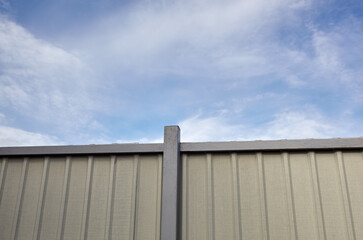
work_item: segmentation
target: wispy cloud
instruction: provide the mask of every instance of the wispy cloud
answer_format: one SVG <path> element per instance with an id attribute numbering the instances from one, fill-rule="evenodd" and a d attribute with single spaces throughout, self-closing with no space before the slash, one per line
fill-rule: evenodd
<path id="1" fill-rule="evenodd" d="M 289 111 L 283 112 L 276 114 L 274 119 L 262 126 L 258 127 L 258 130 L 254 132 L 255 136 L 252 138 L 259 139 L 290 139 L 313 138 L 325 138 L 343 136 L 340 134 L 345 133 L 351 129 L 347 129 L 347 125 L 346 127 L 323 118 L 320 113 L 315 110 L 311 110 L 306 112 L 302 111 Z"/>
<path id="2" fill-rule="evenodd" d="M 88 53 L 88 63 L 108 80 L 114 87 L 127 88 L 141 82 L 155 87 L 154 91 L 164 90 L 173 79 L 184 83 L 183 91 L 191 93 L 188 99 L 195 102 L 196 91 L 202 93 L 204 89 L 217 89 L 221 92 L 233 89 L 246 89 L 274 83 L 285 84 L 289 87 L 307 90 L 315 87 L 319 88 L 329 87 L 331 91 L 344 88 L 344 93 L 349 97 L 348 91 L 354 90 L 357 86 L 347 89 L 348 79 L 361 81 L 361 68 L 347 63 L 349 56 L 340 54 L 352 51 L 359 52 L 363 47 L 359 42 L 363 35 L 359 27 L 353 27 L 361 25 L 360 20 L 342 21 L 333 26 L 321 29 L 309 14 L 310 10 L 320 7 L 324 11 L 320 5 L 310 1 L 257 1 L 251 2 L 232 0 L 228 1 L 177 1 L 161 4 L 157 1 L 152 4 L 135 4 L 101 20 L 80 31 L 82 36 L 71 37 L 66 44 Z M 207 101 L 213 100 L 203 95 Z M 187 86 L 194 86 L 192 91 Z M 359 95 L 358 91 L 354 94 Z"/>
<path id="3" fill-rule="evenodd" d="M 254 2 L 230 0 L 228 1 L 175 1 L 160 5 L 156 4 L 148 5 L 143 3 L 121 11 L 93 25 L 82 32 L 83 38 L 81 42 L 82 46 L 96 51 L 98 59 L 101 58 L 105 68 L 109 67 L 138 68 L 140 72 L 155 73 L 174 73 L 185 75 L 204 73 L 209 77 L 217 71 L 231 72 L 228 76 L 234 76 L 235 70 L 230 64 L 238 60 L 238 67 L 242 67 L 244 62 L 251 66 L 263 62 L 266 50 L 270 47 L 270 42 L 266 41 L 283 20 L 292 19 L 289 14 L 297 9 L 296 1 L 254 1 Z M 244 72 L 240 68 L 239 73 Z M 212 70 L 217 67 L 216 71 Z M 76 44 L 71 40 L 72 44 Z"/>
<path id="4" fill-rule="evenodd" d="M 65 144 L 56 137 L 39 133 L 26 131 L 19 129 L 0 125 L 0 146 L 35 146 L 50 145 L 54 145 Z"/>
<path id="5" fill-rule="evenodd" d="M 179 123 L 182 130 L 181 135 L 182 141 L 190 142 L 201 141 L 225 141 L 248 140 L 292 139 L 313 138 L 348 137 L 356 136 L 354 129 L 362 129 L 359 125 L 353 121 L 349 122 L 342 122 L 338 120 L 331 120 L 325 117 L 317 110 L 313 108 L 309 108 L 302 110 L 285 110 L 275 114 L 272 120 L 260 124 L 252 123 L 242 116 L 239 116 L 239 123 L 233 123 L 229 120 L 230 116 L 223 114 L 210 117 L 205 117 L 198 115 L 185 119 Z"/>
<path id="6" fill-rule="evenodd" d="M 8 123 L 2 125 L 34 132 L 43 132 L 69 142 L 123 142 L 128 139 L 140 142 L 161 140 L 156 133 L 163 125 L 180 123 L 185 141 L 223 140 L 344 136 L 350 136 L 352 127 L 343 124 L 350 121 L 355 127 L 357 120 L 362 118 L 361 112 L 363 99 L 363 54 L 363 22 L 361 18 L 347 14 L 342 18 L 331 18 L 332 22 L 318 16 L 323 13 L 329 14 L 330 5 L 323 1 L 298 0 L 254 1 L 222 0 L 178 1 L 134 1 L 114 9 L 110 15 L 97 14 L 95 18 L 74 25 L 70 34 L 65 31 L 47 41 L 41 39 L 18 23 L 3 16 L 0 17 L 0 109 Z"/>
<path id="7" fill-rule="evenodd" d="M 148 138 L 132 139 L 120 139 L 115 142 L 117 143 L 163 143 L 163 141 L 164 141 L 162 137 L 159 137 L 155 138 Z"/>
<path id="8" fill-rule="evenodd" d="M 0 16 L 0 90 L 0 107 L 4 110 L 11 110 L 12 114 L 21 118 L 27 118 L 31 121 L 37 122 L 42 124 L 37 128 L 41 129 L 41 125 L 58 131 L 62 129 L 64 133 L 87 126 L 91 122 L 91 111 L 97 109 L 97 104 L 92 97 L 92 93 L 95 93 L 95 82 L 92 75 L 92 71 L 75 55 L 61 48 L 44 41 L 36 38 L 25 29 L 19 25 L 9 20 L 4 16 Z"/>
<path id="9" fill-rule="evenodd" d="M 179 125 L 181 129 L 181 141 L 189 142 L 202 141 L 218 141 L 235 140 L 240 139 L 244 132 L 246 132 L 245 127 L 241 124 L 235 125 L 231 125 L 225 118 L 220 116 L 212 117 L 208 117 L 204 118 L 198 115 L 186 119 L 180 122 Z"/>

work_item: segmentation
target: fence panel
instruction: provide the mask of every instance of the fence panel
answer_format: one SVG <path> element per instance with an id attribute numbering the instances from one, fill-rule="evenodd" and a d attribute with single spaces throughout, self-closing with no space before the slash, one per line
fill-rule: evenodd
<path id="1" fill-rule="evenodd" d="M 363 163 L 362 152 L 345 150 L 343 151 L 314 151 L 258 152 L 250 153 L 237 152 L 217 153 L 183 153 L 182 157 L 183 165 L 183 189 L 182 240 L 261 239 L 363 239 L 362 233 L 363 171 Z"/>
<path id="2" fill-rule="evenodd" d="M 60 156 L 13 157 L 3 158 L 0 167 L 1 171 L 0 220 L 0 239 L 100 239 L 146 239 L 155 240 L 160 239 L 161 176 L 162 164 L 162 154 L 130 154 L 128 155 L 104 155 Z"/>
<path id="3" fill-rule="evenodd" d="M 0 147 L 0 239 L 69 240 L 77 239 L 168 240 L 241 240 L 246 239 L 279 240 L 288 239 L 363 240 L 363 138 L 339 139 L 323 139 L 228 142 L 180 143 L 180 131 L 178 126 L 165 127 L 164 144 L 121 144 L 74 146 L 18 147 Z"/>

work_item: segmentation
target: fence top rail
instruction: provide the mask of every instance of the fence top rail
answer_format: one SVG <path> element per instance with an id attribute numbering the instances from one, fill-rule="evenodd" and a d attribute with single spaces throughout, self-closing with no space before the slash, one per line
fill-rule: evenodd
<path id="1" fill-rule="evenodd" d="M 323 150 L 346 149 L 363 149 L 363 137 L 358 138 L 345 138 L 323 139 L 282 140 L 269 140 L 247 141 L 215 142 L 184 142 L 180 143 L 180 152 L 218 152 L 237 151 L 272 151 L 295 150 Z M 155 153 L 162 153 L 164 150 L 164 144 L 160 143 L 144 144 L 133 143 L 129 144 L 118 144 L 96 145 L 80 145 L 58 146 L 37 146 L 15 147 L 0 147 L 0 156 L 14 156 L 25 155 L 29 156 L 36 155 L 69 155 L 102 154 L 120 154 Z"/>
<path id="2" fill-rule="evenodd" d="M 269 140 L 247 141 L 216 142 L 199 142 L 181 143 L 180 150 L 182 152 L 210 152 L 243 151 L 268 151 L 291 150 L 323 150 L 346 149 L 363 149 L 363 137 L 358 138 L 344 138 L 322 139 L 313 139 L 291 140 Z"/>
<path id="3" fill-rule="evenodd" d="M 71 155 L 94 154 L 124 154 L 128 153 L 132 154 L 143 153 L 163 153 L 163 144 L 159 143 L 151 144 L 144 144 L 132 143 L 130 144 L 118 144 L 96 145 L 80 145 L 58 146 L 37 146 L 15 147 L 0 147 L 0 156 L 31 155 Z"/>

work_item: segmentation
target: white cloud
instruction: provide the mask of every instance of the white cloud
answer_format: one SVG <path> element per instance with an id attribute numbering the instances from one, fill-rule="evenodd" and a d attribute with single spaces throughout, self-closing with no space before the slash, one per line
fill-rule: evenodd
<path id="1" fill-rule="evenodd" d="M 338 26 L 320 29 L 311 22 L 307 25 L 304 17 L 313 7 L 314 1 L 306 0 L 241 1 L 237 0 L 194 0 L 161 2 L 155 1 L 134 3 L 97 22 L 93 22 L 68 36 L 61 36 L 62 48 L 37 38 L 22 27 L 4 17 L 0 17 L 0 108 L 38 126 L 37 132 L 44 123 L 44 128 L 61 135 L 85 137 L 97 142 L 103 142 L 109 139 L 106 135 L 92 137 L 93 130 L 106 133 L 112 129 L 93 119 L 95 112 L 110 113 L 108 121 L 114 117 L 123 121 L 138 121 L 144 118 L 150 122 L 163 116 L 178 118 L 187 113 L 191 115 L 199 110 L 206 112 L 226 108 L 225 113 L 212 117 L 196 115 L 181 122 L 183 141 L 232 140 L 275 138 L 323 137 L 336 135 L 340 125 L 322 114 L 309 114 L 307 110 L 281 111 L 288 108 L 299 109 L 298 105 L 306 99 L 309 105 L 310 97 L 308 91 L 314 89 L 316 95 L 332 98 L 337 95 L 342 96 L 347 103 L 345 110 L 355 112 L 349 99 L 354 99 L 356 106 L 361 106 L 363 95 L 361 57 L 352 57 L 363 50 L 363 35 L 360 27 L 352 28 L 353 23 L 345 22 Z M 271 119 L 271 115 L 278 112 L 270 122 L 257 125 L 246 121 L 241 115 L 248 104 L 250 109 L 255 104 L 266 109 L 273 105 L 264 115 L 264 119 Z M 251 96 L 274 95 L 268 98 L 264 97 L 259 103 L 247 101 Z M 148 138 L 135 140 L 139 142 L 152 142 L 160 139 Z M 342 135 L 350 134 L 349 128 L 344 126 L 345 131 L 338 132 Z M 237 109 L 237 115 L 232 116 L 233 108 Z M 80 134 L 79 128 L 88 130 Z M 308 129 L 302 133 L 296 129 Z M 77 49 L 76 53 L 66 49 Z"/>
<path id="2" fill-rule="evenodd" d="M 245 130 L 242 125 L 234 125 L 228 124 L 227 120 L 223 116 L 209 117 L 204 118 L 199 115 L 181 121 L 178 125 L 179 125 L 181 129 L 181 141 L 187 142 L 204 141 L 215 141 L 236 140 L 241 138 L 241 136 Z"/>
<path id="3" fill-rule="evenodd" d="M 53 145 L 58 145 L 63 143 L 56 137 L 47 135 L 45 135 L 40 133 L 30 132 L 15 128 L 0 125 L 0 146 L 4 147 L 7 146 L 30 146 Z"/>
<path id="4" fill-rule="evenodd" d="M 272 120 L 261 124 L 255 124 L 247 121 L 240 117 L 240 124 L 229 123 L 229 116 L 223 115 L 219 115 L 212 117 L 203 117 L 199 115 L 191 117 L 180 122 L 179 125 L 181 128 L 181 140 L 185 142 L 216 141 L 258 140 L 283 139 L 325 138 L 338 137 L 359 137 L 356 132 L 351 129 L 361 128 L 352 122 L 342 121 L 333 121 L 322 116 L 320 112 L 312 108 L 301 111 L 283 111 L 275 115 Z"/>
<path id="5" fill-rule="evenodd" d="M 93 99 L 98 94 L 92 95 L 95 91 L 96 83 L 91 71 L 79 57 L 59 47 L 53 45 L 45 41 L 38 39 L 21 26 L 8 19 L 4 16 L 0 16 L 0 107 L 12 112 L 13 115 L 17 115 L 28 119 L 28 121 L 37 122 L 39 127 L 44 126 L 62 132 L 59 134 L 66 134 L 80 128 L 86 127 L 91 120 L 93 110 L 100 108 Z"/>
<path id="6" fill-rule="evenodd" d="M 326 119 L 325 119 L 315 110 L 310 109 L 310 110 L 306 112 L 300 111 L 288 111 L 279 113 L 275 115 L 275 119 L 261 127 L 255 133 L 255 138 L 257 137 L 260 139 L 292 139 L 315 138 L 325 138 L 342 136 L 341 134 L 345 132 L 343 128 L 344 126 L 340 126 L 330 122 Z"/>
<path id="7" fill-rule="evenodd" d="M 157 5 L 157 1 L 148 5 L 144 3 L 123 10 L 89 27 L 81 32 L 80 48 L 93 49 L 95 57 L 95 66 L 101 66 L 107 68 L 137 68 L 138 73 L 176 73 L 182 75 L 208 73 L 199 69 L 211 71 L 216 67 L 216 71 L 206 75 L 210 76 L 220 70 L 231 71 L 230 63 L 237 62 L 240 69 L 247 62 L 247 67 L 238 70 L 239 74 L 255 64 L 254 69 L 261 71 L 266 53 L 270 46 L 268 39 L 281 22 L 291 17 L 289 14 L 299 7 L 294 3 L 298 3 L 302 1 L 278 0 L 269 1 L 259 0 L 251 2 L 234 0 L 220 1 L 213 1 L 173 1 L 166 4 Z M 69 44 L 76 45 L 77 41 L 71 38 Z M 295 4 L 294 9 L 290 7 Z"/>
<path id="8" fill-rule="evenodd" d="M 120 139 L 116 140 L 116 143 L 163 143 L 164 141 L 162 137 L 153 138 L 149 138 L 143 137 L 145 138 L 133 139 Z"/>
<path id="9" fill-rule="evenodd" d="M 363 58 L 360 54 L 354 54 L 363 51 L 363 31 L 355 26 L 362 26 L 362 23 L 355 20 L 350 21 L 352 22 L 344 22 L 328 31 L 323 31 L 313 30 L 314 34 L 313 35 L 312 43 L 316 54 L 313 62 L 315 65 L 314 70 L 317 74 L 316 78 L 322 78 L 322 83 L 327 84 L 331 87 L 335 87 L 339 89 L 346 88 L 350 91 L 350 95 L 356 95 L 355 90 L 363 91 L 362 80 L 363 73 L 361 65 Z"/>
<path id="10" fill-rule="evenodd" d="M 338 52 L 350 52 L 350 47 L 337 40 L 358 32 L 360 28 L 352 29 L 352 23 L 345 23 L 341 26 L 323 31 L 314 26 L 314 22 L 306 24 L 304 19 L 314 6 L 313 1 L 307 0 L 246 1 L 230 0 L 226 1 L 210 0 L 208 1 L 172 1 L 164 4 L 157 1 L 147 4 L 143 1 L 140 5 L 135 4 L 80 31 L 82 35 L 76 37 L 80 39 L 70 38 L 68 44 L 87 51 L 92 48 L 89 54 L 93 66 L 117 82 L 128 82 L 132 84 L 136 81 L 158 80 L 169 74 L 188 78 L 199 79 L 193 82 L 198 89 L 207 84 L 213 87 L 223 87 L 256 81 L 277 82 L 284 82 L 295 88 L 323 87 L 327 82 L 338 79 L 361 79 L 359 68 L 352 69 L 344 64 L 345 59 L 341 59 Z M 112 72 L 118 75 L 112 77 Z"/>

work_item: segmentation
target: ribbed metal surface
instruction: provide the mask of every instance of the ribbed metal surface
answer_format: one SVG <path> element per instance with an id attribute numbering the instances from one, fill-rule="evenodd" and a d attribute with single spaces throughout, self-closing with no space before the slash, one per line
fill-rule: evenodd
<path id="1" fill-rule="evenodd" d="M 55 156 L 48 157 L 0 158 L 0 240 L 15 239 L 67 239 L 71 240 L 78 239 L 159 239 L 160 229 L 161 180 L 162 158 L 161 153 L 151 155 L 135 155 L 75 156 L 63 157 Z"/>
<path id="2" fill-rule="evenodd" d="M 296 152 L 212 153 L 186 153 L 182 155 L 183 169 L 182 240 L 265 239 L 275 240 L 292 239 L 363 239 L 363 153 L 359 151 L 346 151 L 314 152 Z"/>

